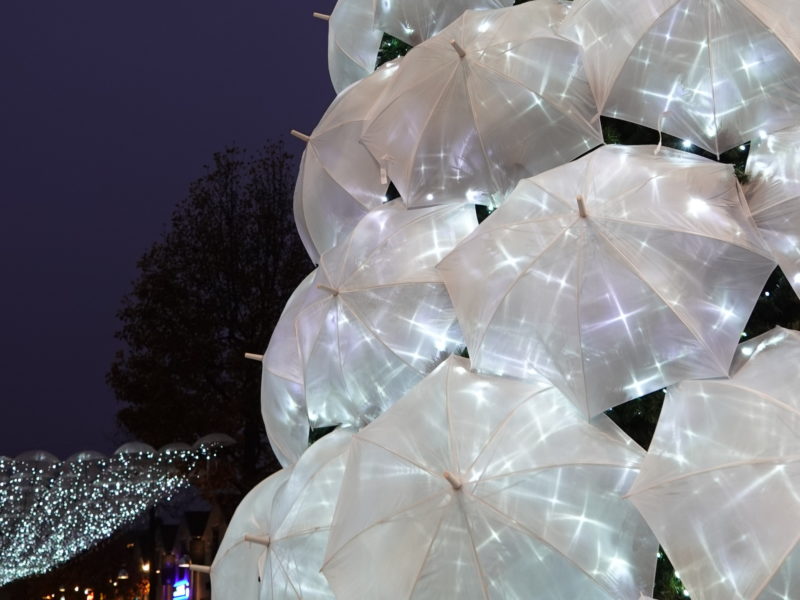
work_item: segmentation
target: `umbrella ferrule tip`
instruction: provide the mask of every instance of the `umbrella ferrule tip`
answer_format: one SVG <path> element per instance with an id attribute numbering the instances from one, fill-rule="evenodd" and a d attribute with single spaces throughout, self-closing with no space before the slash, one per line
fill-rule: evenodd
<path id="1" fill-rule="evenodd" d="M 451 39 L 450 42 L 451 45 L 462 59 L 466 56 L 466 52 L 464 50 L 458 43 L 455 39 Z"/>
<path id="2" fill-rule="evenodd" d="M 458 490 L 462 488 L 462 483 L 460 479 L 448 471 L 443 472 L 443 476 L 451 485 L 454 490 Z"/>
<path id="3" fill-rule="evenodd" d="M 585 206 L 585 202 L 583 196 L 579 194 L 576 198 L 579 214 L 581 218 L 586 218 L 587 214 Z"/>

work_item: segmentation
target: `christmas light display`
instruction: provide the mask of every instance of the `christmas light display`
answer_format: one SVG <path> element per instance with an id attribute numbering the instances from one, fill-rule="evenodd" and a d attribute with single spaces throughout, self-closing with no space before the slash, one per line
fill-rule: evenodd
<path id="1" fill-rule="evenodd" d="M 14 459 L 0 456 L 0 532 L 0 585 L 25 577 L 48 571 L 51 567 L 66 561 L 135 519 L 158 502 L 170 499 L 176 492 L 189 486 L 192 475 L 198 465 L 216 455 L 223 442 L 209 436 L 192 448 L 168 447 L 159 452 L 145 445 L 125 444 L 108 459 L 97 453 L 79 453 L 62 462 L 54 462 L 51 454 L 39 452 L 26 453 Z"/>

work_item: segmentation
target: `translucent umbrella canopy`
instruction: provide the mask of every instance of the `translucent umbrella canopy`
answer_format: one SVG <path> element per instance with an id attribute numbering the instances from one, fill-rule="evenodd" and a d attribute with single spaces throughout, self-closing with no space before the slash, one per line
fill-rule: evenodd
<path id="1" fill-rule="evenodd" d="M 683 382 L 669 390 L 649 452 L 629 496 L 655 532 L 691 597 L 707 600 L 777 600 L 795 597 L 800 586 L 800 415 L 800 333 L 778 328 L 740 345 L 728 379 Z"/>
<path id="2" fill-rule="evenodd" d="M 308 446 L 309 432 L 309 425 L 303 381 L 303 367 L 295 329 L 295 319 L 313 282 L 314 273 L 305 278 L 290 297 L 274 329 L 268 346 L 262 358 L 261 401 L 261 412 L 269 442 L 274 454 L 284 468 L 295 463 Z"/>
<path id="3" fill-rule="evenodd" d="M 272 475 L 252 489 L 239 504 L 230 522 L 210 569 L 210 576 L 215 599 L 226 600 L 258 600 L 260 592 L 260 579 L 263 573 L 266 549 L 262 542 L 272 529 L 273 515 L 273 503 L 277 492 L 284 484 L 290 472 L 284 469 Z"/>
<path id="4" fill-rule="evenodd" d="M 797 123 L 800 113 L 800 35 L 795 25 L 800 19 L 800 3 L 774 0 L 578 0 L 559 31 L 582 44 L 585 69 L 602 114 L 657 128 L 687 140 L 717 155 L 747 140 L 754 139 L 760 130 L 775 131 Z"/>
<path id="5" fill-rule="evenodd" d="M 463 347 L 463 341 L 447 291 L 434 267 L 456 244 L 473 230 L 477 223 L 473 206 L 461 205 L 406 210 L 400 201 L 393 201 L 366 215 L 343 243 L 323 254 L 302 309 L 298 313 L 295 323 L 303 363 L 306 401 L 310 421 L 314 427 L 344 423 L 360 426 L 371 420 L 397 399 L 450 353 Z"/>
<path id="6" fill-rule="evenodd" d="M 355 598 L 530 598 L 533 589 L 537 598 L 612 600 L 638 600 L 640 592 L 652 592 L 658 543 L 632 505 L 621 498 L 635 477 L 644 452 L 603 415 L 592 426 L 560 393 L 543 379 L 531 383 L 470 373 L 467 359 L 451 357 L 372 424 L 354 435 L 322 569 L 339 600 Z"/>
<path id="7" fill-rule="evenodd" d="M 515 0 L 371 0 L 374 7 L 374 20 L 376 28 L 412 45 L 418 44 L 438 33 L 468 9 L 493 9 L 511 6 Z"/>
<path id="8" fill-rule="evenodd" d="M 384 202 L 388 183 L 381 179 L 380 166 L 360 141 L 365 124 L 369 122 L 377 102 L 396 75 L 398 63 L 392 62 L 385 65 L 372 75 L 348 88 L 334 100 L 309 138 L 301 160 L 300 171 L 294 195 L 294 214 L 299 233 L 309 255 L 315 264 L 319 262 L 319 255 L 344 239 L 364 214 Z"/>
<path id="9" fill-rule="evenodd" d="M 339 429 L 328 434 L 312 445 L 296 464 L 291 475 L 276 499 L 275 514 L 280 516 L 269 536 L 269 549 L 267 553 L 261 588 L 260 600 L 322 600 L 335 598 L 326 580 L 320 571 L 337 497 L 340 489 L 352 432 Z"/>
<path id="10" fill-rule="evenodd" d="M 597 110 L 580 64 L 578 46 L 554 34 L 553 27 L 565 15 L 567 5 L 551 0 L 539 0 L 504 9 L 489 11 L 467 11 L 440 34 L 408 52 L 373 121 L 365 129 L 363 142 L 385 169 L 409 207 L 453 201 L 492 204 L 500 202 L 522 177 L 530 176 L 573 159 L 603 142 L 599 124 L 588 123 Z"/>
<path id="11" fill-rule="evenodd" d="M 749 216 L 732 168 L 685 152 L 663 150 L 655 156 L 652 147 L 605 146 L 578 160 L 521 182 L 507 201 L 438 266 L 452 298 L 475 369 L 523 378 L 539 373 L 548 378 L 588 416 L 679 380 L 726 375 L 743 328 L 774 264 Z"/>
<path id="12" fill-rule="evenodd" d="M 764 239 L 796 293 L 800 296 L 800 154 L 797 150 L 800 145 L 800 128 L 796 127 L 767 136 L 751 145 L 746 171 L 750 180 L 745 189 L 747 199 L 752 216 Z"/>
<path id="13" fill-rule="evenodd" d="M 371 74 L 375 69 L 383 34 L 374 24 L 373 0 L 338 0 L 330 16 L 328 39 L 328 63 L 331 80 L 335 90 L 338 94 L 353 83 Z"/>

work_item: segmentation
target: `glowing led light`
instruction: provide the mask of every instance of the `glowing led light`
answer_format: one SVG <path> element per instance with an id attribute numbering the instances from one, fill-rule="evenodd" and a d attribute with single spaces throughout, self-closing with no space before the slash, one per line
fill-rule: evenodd
<path id="1" fill-rule="evenodd" d="M 688 149 L 692 147 L 692 143 L 691 142 L 687 140 L 683 140 L 682 143 L 682 147 L 686 149 Z"/>
<path id="2" fill-rule="evenodd" d="M 741 151 L 742 151 L 746 150 L 746 146 L 745 145 L 741 145 L 737 148 Z"/>

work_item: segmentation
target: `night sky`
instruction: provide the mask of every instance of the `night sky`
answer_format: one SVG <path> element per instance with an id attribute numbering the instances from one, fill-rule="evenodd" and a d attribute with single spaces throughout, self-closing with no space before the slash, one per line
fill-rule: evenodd
<path id="1" fill-rule="evenodd" d="M 103 379 L 119 343 L 112 337 L 119 325 L 114 315 L 135 274 L 135 261 L 164 230 L 175 203 L 185 196 L 189 182 L 201 175 L 212 154 L 233 143 L 252 149 L 281 136 L 298 156 L 304 147 L 286 133 L 293 128 L 310 133 L 334 95 L 327 72 L 327 24 L 311 17 L 312 11 L 331 12 L 335 0 L 186 0 L 119 2 L 104 0 L 3 0 L 0 4 L 0 360 L 1 378 L 0 455 L 13 456 L 26 449 L 45 448 L 62 458 L 85 448 L 109 453 L 126 439 L 118 433 L 113 419 L 118 405 Z"/>

